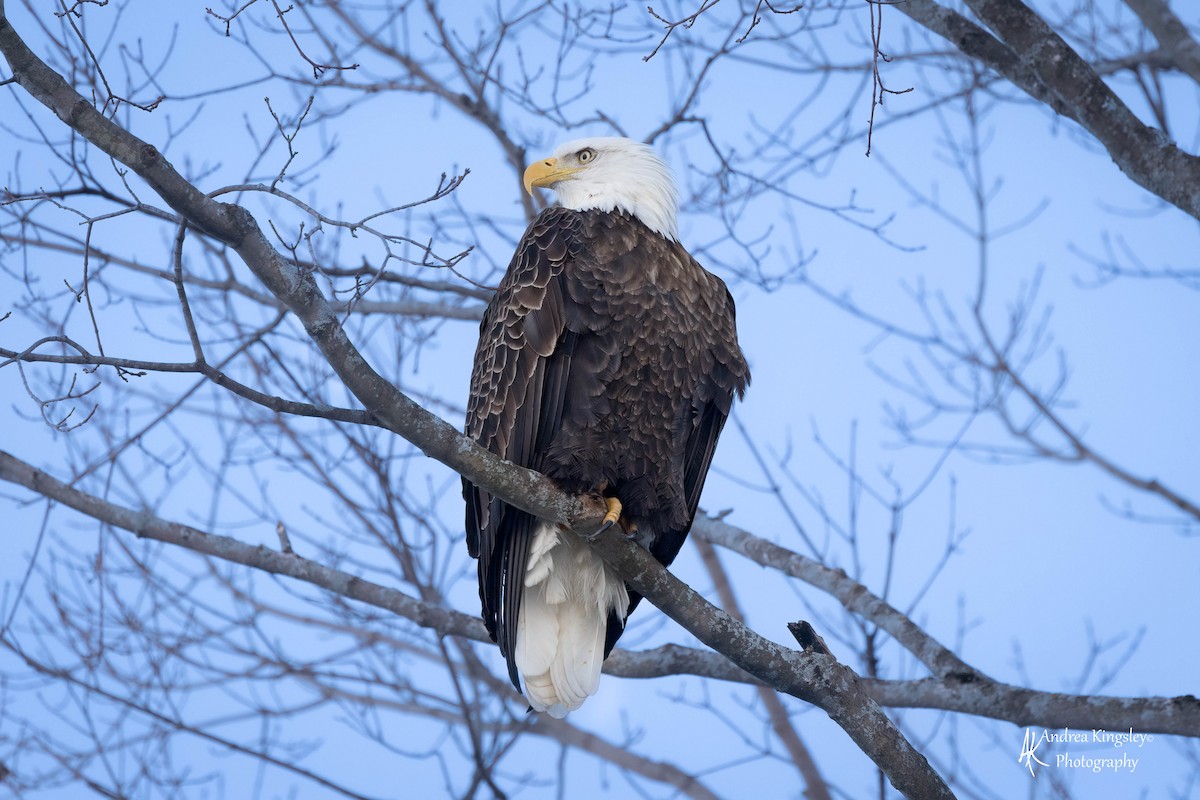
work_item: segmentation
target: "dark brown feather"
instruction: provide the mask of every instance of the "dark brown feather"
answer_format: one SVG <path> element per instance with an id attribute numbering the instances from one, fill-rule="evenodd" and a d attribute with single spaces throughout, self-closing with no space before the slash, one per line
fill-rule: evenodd
<path id="1" fill-rule="evenodd" d="M 655 233 L 625 214 L 550 208 L 529 227 L 483 319 L 473 370 L 465 433 L 511 462 L 548 474 L 566 491 L 616 494 L 657 560 L 670 565 L 689 532 L 718 438 L 735 396 L 743 394 L 750 375 L 736 338 L 733 301 L 721 280 L 697 264 L 682 246 Z M 537 521 L 465 481 L 467 549 L 479 559 L 480 594 L 484 624 L 507 658 L 512 681 L 520 688 L 513 655 L 528 547 Z M 605 655 L 623 632 L 625 619 L 611 615 Z M 630 612 L 641 598 L 631 590 Z"/>

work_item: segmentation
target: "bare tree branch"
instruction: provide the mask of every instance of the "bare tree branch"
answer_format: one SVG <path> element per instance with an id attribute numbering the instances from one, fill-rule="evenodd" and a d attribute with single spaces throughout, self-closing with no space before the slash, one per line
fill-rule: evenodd
<path id="1" fill-rule="evenodd" d="M 894 7 L 949 41 L 964 53 L 1000 73 L 1036 100 L 1046 103 L 1058 113 L 1079 123 L 1102 143 L 1122 171 L 1141 186 L 1200 220 L 1200 201 L 1192 188 L 1200 182 L 1200 158 L 1187 153 L 1139 120 L 1081 57 L 1020 0 L 970 0 L 967 5 L 1000 36 L 999 40 L 959 14 L 930 0 L 909 0 Z"/>
<path id="2" fill-rule="evenodd" d="M 1125 4 L 1133 10 L 1158 41 L 1165 54 L 1172 64 L 1200 84 L 1200 45 L 1190 34 L 1187 28 L 1180 19 L 1170 8 L 1165 0 L 1125 0 Z"/>

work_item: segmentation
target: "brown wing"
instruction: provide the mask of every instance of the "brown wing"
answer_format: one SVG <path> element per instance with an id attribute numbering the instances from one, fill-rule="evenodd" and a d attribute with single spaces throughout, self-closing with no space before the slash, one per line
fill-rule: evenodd
<path id="1" fill-rule="evenodd" d="M 696 269 L 704 272 L 706 279 L 702 284 L 710 290 L 697 300 L 693 319 L 696 325 L 704 325 L 711 339 L 706 353 L 692 353 L 693 363 L 702 364 L 702 377 L 694 389 L 690 418 L 680 435 L 685 436 L 683 485 L 687 516 L 685 525 L 656 531 L 649 550 L 663 566 L 669 566 L 677 555 L 690 531 L 719 437 L 730 412 L 734 397 L 742 398 L 750 379 L 749 370 L 737 341 L 734 300 L 722 281 L 696 264 Z M 606 658 L 622 634 L 625 622 L 643 598 L 635 589 L 629 588 L 630 602 L 622 620 L 614 614 L 610 616 L 605 648 Z M 679 255 L 695 264 L 683 248 L 676 244 Z"/>
<path id="2" fill-rule="evenodd" d="M 662 542 L 663 551 L 660 555 L 652 546 L 651 550 L 665 565 L 671 563 L 693 521 L 720 434 L 729 415 L 734 397 L 742 398 L 749 383 L 749 370 L 736 339 L 736 319 L 734 302 L 723 282 L 715 276 L 707 274 L 712 292 L 710 300 L 716 311 L 700 318 L 700 323 L 712 327 L 717 342 L 710 352 L 712 363 L 705 365 L 704 378 L 697 387 L 693 403 L 693 423 L 686 435 L 684 487 L 688 516 L 687 529 L 681 532 L 678 542 Z"/>
<path id="3" fill-rule="evenodd" d="M 466 421 L 466 434 L 496 454 L 516 464 L 540 471 L 547 446 L 560 427 L 577 335 L 568 329 L 562 282 L 563 265 L 578 251 L 579 216 L 563 208 L 545 210 L 526 231 L 499 289 L 485 312 L 474 362 Z M 529 544 L 537 521 L 533 516 L 511 507 L 464 479 L 467 545 L 471 555 L 477 557 L 482 615 L 487 629 L 508 659 L 510 678 L 520 688 L 513 656 Z"/>

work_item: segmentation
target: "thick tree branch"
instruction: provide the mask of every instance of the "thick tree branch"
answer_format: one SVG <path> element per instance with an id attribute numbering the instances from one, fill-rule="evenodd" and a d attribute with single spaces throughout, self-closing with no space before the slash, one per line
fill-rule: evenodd
<path id="1" fill-rule="evenodd" d="M 147 511 L 135 511 L 109 502 L 81 491 L 16 458 L 5 451 L 0 451 L 0 479 L 20 485 L 95 519 L 142 537 L 175 545 L 229 562 L 249 566 L 268 573 L 287 576 L 324 588 L 339 595 L 385 609 L 421 625 L 450 635 L 461 636 L 478 641 L 490 641 L 480 619 L 419 601 L 400 592 L 298 556 L 262 546 L 253 546 L 229 537 L 208 533 L 184 524 L 167 521 Z"/>
<path id="2" fill-rule="evenodd" d="M 937 677 L 953 674 L 983 676 L 913 622 L 909 618 L 840 570 L 834 570 L 806 557 L 715 518 L 698 515 L 693 525 L 692 534 L 739 553 L 754 562 L 799 579 L 833 596 L 848 610 L 869 620 L 887 633 L 925 665 Z"/>
<path id="3" fill-rule="evenodd" d="M 1200 159 L 1181 150 L 1160 131 L 1143 124 L 1085 60 L 1081 57 L 1039 16 L 1020 0 L 967 0 L 968 5 L 1038 76 L 1041 81 L 1071 112 L 1072 116 L 1104 145 L 1115 162 L 1132 180 L 1200 220 Z"/>
<path id="4" fill-rule="evenodd" d="M 893 7 L 956 46 L 962 53 L 990 67 L 1037 100 L 1086 128 L 1107 150 L 1114 161 L 1137 184 L 1200 220 L 1200 158 L 1182 151 L 1161 132 L 1143 124 L 1098 75 L 1055 31 L 1019 0 L 968 0 L 968 6 L 999 36 L 999 40 L 963 16 L 930 0 L 908 0 Z"/>
<path id="5" fill-rule="evenodd" d="M 1165 0 L 1125 0 L 1125 4 L 1135 13 L 1160 44 L 1163 51 L 1169 56 L 1171 63 L 1200 84 L 1200 45 L 1190 34 L 1187 28 L 1177 15 L 1173 13 Z"/>
<path id="6" fill-rule="evenodd" d="M 943 680 L 891 681 L 863 680 L 871 694 L 882 704 L 893 707 L 941 708 L 1001 720 L 1020 726 L 1036 725 L 1048 728 L 1127 730 L 1174 734 L 1193 737 L 1200 736 L 1200 699 L 1190 694 L 1172 698 L 1152 697 L 1107 697 L 1038 691 L 971 676 L 950 676 Z"/>

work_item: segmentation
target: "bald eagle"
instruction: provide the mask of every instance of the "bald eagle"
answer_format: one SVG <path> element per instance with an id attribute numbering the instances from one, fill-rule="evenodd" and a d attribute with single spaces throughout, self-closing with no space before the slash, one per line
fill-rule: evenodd
<path id="1" fill-rule="evenodd" d="M 690 529 L 718 438 L 735 397 L 743 394 L 750 375 L 736 336 L 734 303 L 724 283 L 697 263 L 677 240 L 677 191 L 669 168 L 650 146 L 623 138 L 590 138 L 564 144 L 549 158 L 534 162 L 524 173 L 525 188 L 548 187 L 561 203 L 543 210 L 526 231 L 481 323 L 466 417 L 466 435 L 505 459 L 548 475 L 566 492 L 601 494 L 608 505 L 607 525 L 616 522 L 666 566 L 672 562 Z M 641 598 L 576 535 L 508 505 L 464 479 L 467 549 L 477 559 L 482 615 L 488 631 L 507 659 L 510 678 L 534 709 L 561 718 L 597 691 L 601 667 Z"/>

